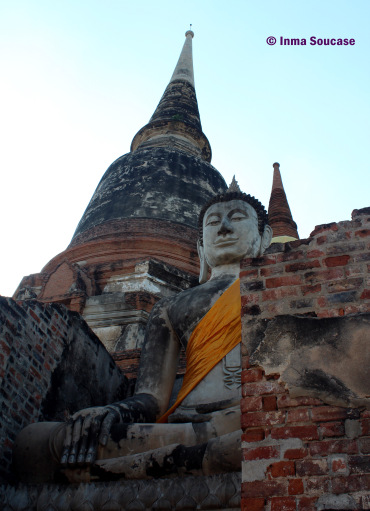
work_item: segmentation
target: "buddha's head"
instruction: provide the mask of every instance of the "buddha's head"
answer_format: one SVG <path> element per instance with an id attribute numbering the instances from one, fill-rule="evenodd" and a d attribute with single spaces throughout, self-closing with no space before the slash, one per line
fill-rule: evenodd
<path id="1" fill-rule="evenodd" d="M 201 211 L 199 221 L 199 230 L 198 251 L 201 264 L 201 268 L 199 281 L 203 284 L 207 279 L 208 269 L 223 265 L 237 263 L 246 257 L 259 257 L 271 243 L 272 229 L 267 223 L 268 219 L 267 212 L 261 203 L 253 197 L 241 192 L 234 179 L 226 193 L 215 197 L 205 205 Z"/>

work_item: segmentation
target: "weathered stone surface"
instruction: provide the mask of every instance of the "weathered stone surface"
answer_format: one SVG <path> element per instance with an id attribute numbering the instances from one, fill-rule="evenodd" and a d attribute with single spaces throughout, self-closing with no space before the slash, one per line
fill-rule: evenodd
<path id="1" fill-rule="evenodd" d="M 222 509 L 228 510 L 235 509 L 240 509 L 240 494 L 241 478 L 239 472 L 221 475 L 138 481 L 125 481 L 93 483 L 67 486 L 59 484 L 36 486 L 19 485 L 14 487 L 8 486 L 0 486 L 0 493 L 2 508 L 11 511 L 46 511 L 53 509 L 60 511 L 72 511 L 86 509 L 93 509 L 97 511 L 109 510 L 136 509 L 148 510 L 155 509 L 160 510 L 175 509 L 180 511 L 189 509 L 194 509 L 214 511 Z"/>
<path id="2" fill-rule="evenodd" d="M 90 228 L 114 219 L 133 218 L 140 218 L 161 219 L 196 227 L 200 208 L 212 196 L 225 191 L 226 185 L 222 177 L 216 169 L 200 158 L 179 151 L 175 151 L 168 148 L 155 148 L 127 154 L 119 158 L 109 167 L 99 184 L 74 234 L 74 238 Z"/>
<path id="3" fill-rule="evenodd" d="M 370 408 L 370 380 L 369 376 L 370 360 L 369 332 L 370 322 L 370 314 L 359 314 L 351 316 L 335 318 L 306 318 L 294 316 L 278 316 L 272 319 L 252 319 L 245 324 L 245 345 L 250 355 L 250 363 L 262 366 L 267 373 L 280 373 L 282 381 L 286 383 L 291 396 L 315 396 L 330 404 L 337 404 L 343 406 L 365 406 Z"/>

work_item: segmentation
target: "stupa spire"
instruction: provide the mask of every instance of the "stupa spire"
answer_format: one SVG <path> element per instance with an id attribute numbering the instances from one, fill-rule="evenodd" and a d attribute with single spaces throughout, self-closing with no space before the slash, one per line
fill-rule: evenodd
<path id="1" fill-rule="evenodd" d="M 193 61 L 192 52 L 192 40 L 194 36 L 194 32 L 192 30 L 188 30 L 185 34 L 186 38 L 178 61 L 170 81 L 170 83 L 176 80 L 185 80 L 189 82 L 195 88 L 194 79 Z"/>
<path id="2" fill-rule="evenodd" d="M 193 60 L 192 55 L 192 40 L 195 33 L 189 29 L 185 34 L 186 39 L 176 66 L 169 83 L 157 107 L 148 124 L 143 127 L 135 136 L 131 145 L 131 152 L 141 149 L 157 147 L 171 147 L 202 158 L 207 161 L 211 161 L 211 148 L 207 138 L 203 133 L 200 118 L 194 84 Z"/>
<path id="3" fill-rule="evenodd" d="M 282 182 L 279 163 L 275 162 L 273 165 L 274 171 L 272 188 L 268 210 L 269 224 L 273 230 L 273 236 L 272 243 L 277 242 L 285 242 L 299 239 L 296 222 L 294 222 Z"/>

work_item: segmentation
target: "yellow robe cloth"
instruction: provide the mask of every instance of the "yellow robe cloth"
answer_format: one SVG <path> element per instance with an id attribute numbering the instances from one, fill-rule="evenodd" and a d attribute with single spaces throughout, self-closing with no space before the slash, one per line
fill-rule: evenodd
<path id="1" fill-rule="evenodd" d="M 241 342 L 241 310 L 240 281 L 238 278 L 220 297 L 195 328 L 188 342 L 186 353 L 187 363 L 183 383 L 175 403 L 157 422 L 162 423 L 167 422 L 167 419 L 187 396 L 209 372 L 212 368 L 216 366 L 224 357 L 230 351 Z"/>

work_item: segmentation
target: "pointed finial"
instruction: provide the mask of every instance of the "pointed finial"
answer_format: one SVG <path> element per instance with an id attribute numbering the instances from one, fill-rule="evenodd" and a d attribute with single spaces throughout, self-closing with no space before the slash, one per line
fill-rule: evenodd
<path id="1" fill-rule="evenodd" d="M 229 193 L 236 192 L 241 193 L 241 191 L 237 181 L 235 179 L 235 175 L 234 175 L 231 183 L 228 188 L 227 193 Z"/>

